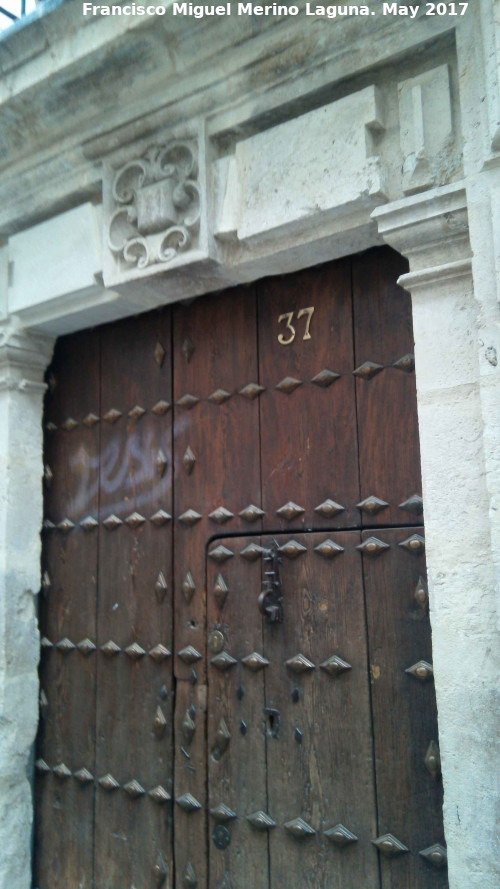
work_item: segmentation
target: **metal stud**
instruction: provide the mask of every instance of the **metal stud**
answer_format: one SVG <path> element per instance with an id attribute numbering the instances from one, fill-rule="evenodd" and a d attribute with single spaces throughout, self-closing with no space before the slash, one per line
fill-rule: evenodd
<path id="1" fill-rule="evenodd" d="M 358 837 L 341 824 L 340 823 L 324 832 L 324 835 L 339 848 L 343 848 L 353 843 L 358 841 Z"/>
<path id="2" fill-rule="evenodd" d="M 136 405 L 128 412 L 128 416 L 132 419 L 138 420 L 141 419 L 146 412 L 145 409 L 138 405 Z"/>
<path id="3" fill-rule="evenodd" d="M 327 499 L 316 507 L 315 507 L 314 511 L 325 518 L 331 518 L 346 509 L 343 506 L 330 499 Z"/>
<path id="4" fill-rule="evenodd" d="M 61 424 L 61 428 L 65 430 L 66 431 L 72 431 L 79 425 L 77 421 L 71 417 L 70 417 Z"/>
<path id="5" fill-rule="evenodd" d="M 116 423 L 122 416 L 122 412 L 118 411 L 118 410 L 113 408 L 108 411 L 103 415 L 103 419 L 108 422 L 112 424 Z"/>
<path id="6" fill-rule="evenodd" d="M 48 519 L 45 519 L 42 526 L 44 531 L 51 531 L 55 529 L 55 526 L 53 522 Z"/>
<path id="7" fill-rule="evenodd" d="M 276 514 L 288 521 L 292 520 L 305 512 L 304 508 L 298 505 L 291 501 L 290 501 L 276 511 Z"/>
<path id="8" fill-rule="evenodd" d="M 192 645 L 188 645 L 180 651 L 179 650 L 178 655 L 184 663 L 190 665 L 194 663 L 202 658 L 202 656 Z"/>
<path id="9" fill-rule="evenodd" d="M 219 609 L 222 609 L 229 591 L 228 587 L 225 582 L 223 576 L 219 573 L 216 579 L 214 587 L 214 596 L 218 605 Z"/>
<path id="10" fill-rule="evenodd" d="M 264 548 L 254 543 L 251 543 L 244 548 L 240 553 L 240 556 L 250 562 L 253 562 L 260 558 L 261 554 L 265 552 Z"/>
<path id="11" fill-rule="evenodd" d="M 148 794 L 153 801 L 159 804 L 163 804 L 171 800 L 170 795 L 160 784 L 149 791 Z"/>
<path id="12" fill-rule="evenodd" d="M 243 698 L 245 693 L 243 688 L 241 684 L 237 688 L 236 692 L 236 696 L 238 701 L 241 701 Z"/>
<path id="13" fill-rule="evenodd" d="M 220 564 L 224 562 L 233 556 L 234 556 L 234 552 L 233 552 L 223 545 L 220 545 L 215 548 L 209 551 L 208 557 Z"/>
<path id="14" fill-rule="evenodd" d="M 415 360 L 413 354 L 407 354 L 392 364 L 393 367 L 406 373 L 411 373 L 415 368 Z"/>
<path id="15" fill-rule="evenodd" d="M 135 779 L 124 785 L 123 789 L 133 800 L 145 794 L 147 792 Z"/>
<path id="16" fill-rule="evenodd" d="M 96 649 L 95 645 L 89 638 L 85 638 L 80 642 L 76 646 L 81 653 L 86 657 L 93 653 Z"/>
<path id="17" fill-rule="evenodd" d="M 122 520 L 117 517 L 117 516 L 113 514 L 108 517 L 102 523 L 106 529 L 112 531 L 116 529 L 123 524 Z"/>
<path id="18" fill-rule="evenodd" d="M 293 689 L 293 690 L 291 695 L 293 703 L 297 703 L 299 701 L 300 697 L 300 693 L 298 688 Z"/>
<path id="19" fill-rule="evenodd" d="M 145 517 L 137 512 L 134 512 L 125 519 L 125 523 L 131 528 L 135 529 L 141 525 L 146 521 Z"/>
<path id="20" fill-rule="evenodd" d="M 361 502 L 357 504 L 357 508 L 366 513 L 370 515 L 375 515 L 379 512 L 388 507 L 388 503 L 373 495 L 370 495 Z"/>
<path id="21" fill-rule="evenodd" d="M 410 552 L 417 555 L 421 553 L 425 550 L 425 540 L 420 534 L 414 534 L 404 541 L 399 543 L 399 547 L 400 546 L 406 549 Z"/>
<path id="22" fill-rule="evenodd" d="M 299 744 L 302 744 L 303 736 L 303 732 L 302 734 L 301 730 L 296 727 L 294 733 L 294 737 L 295 741 Z"/>
<path id="23" fill-rule="evenodd" d="M 370 361 L 365 362 L 359 367 L 353 371 L 353 374 L 365 380 L 369 380 L 382 371 L 384 368 L 380 365 Z"/>
<path id="24" fill-rule="evenodd" d="M 184 739 L 185 744 L 189 746 L 192 742 L 196 729 L 196 724 L 189 710 L 187 710 L 181 725 L 182 734 Z"/>
<path id="25" fill-rule="evenodd" d="M 155 526 L 160 527 L 167 522 L 171 520 L 171 516 L 164 510 L 160 509 L 151 516 L 150 520 Z"/>
<path id="26" fill-rule="evenodd" d="M 89 515 L 83 519 L 80 523 L 80 527 L 86 532 L 90 532 L 94 530 L 94 529 L 98 527 L 98 521 L 93 517 Z"/>
<path id="27" fill-rule="evenodd" d="M 45 427 L 48 432 L 52 432 L 57 431 L 57 425 L 50 421 L 48 421 Z"/>
<path id="28" fill-rule="evenodd" d="M 45 635 L 41 640 L 40 644 L 42 649 L 49 650 L 53 648 L 53 644 Z"/>
<path id="29" fill-rule="evenodd" d="M 159 478 L 163 478 L 165 472 L 168 465 L 168 461 L 166 456 L 161 448 L 158 451 L 156 458 L 156 468 L 157 474 Z"/>
<path id="30" fill-rule="evenodd" d="M 58 529 L 67 534 L 75 527 L 73 522 L 68 518 L 64 518 L 57 526 Z"/>
<path id="31" fill-rule="evenodd" d="M 424 764 L 429 772 L 435 779 L 439 779 L 441 772 L 441 763 L 439 747 L 435 741 L 431 740 L 427 749 L 424 760 Z"/>
<path id="32" fill-rule="evenodd" d="M 218 524 L 224 524 L 235 516 L 228 510 L 224 507 L 220 507 L 215 510 L 209 514 L 209 519 Z"/>
<path id="33" fill-rule="evenodd" d="M 233 658 L 227 651 L 223 651 L 211 659 L 210 663 L 220 670 L 225 671 L 229 669 L 238 663 L 237 659 Z"/>
<path id="34" fill-rule="evenodd" d="M 247 733 L 247 725 L 245 721 L 241 719 L 240 724 L 240 731 L 241 735 L 245 736 Z"/>
<path id="35" fill-rule="evenodd" d="M 217 760 L 220 759 L 228 747 L 231 740 L 231 733 L 224 718 L 221 718 L 217 729 L 215 742 L 216 744 L 216 751 L 212 754 L 213 758 Z"/>
<path id="36" fill-rule="evenodd" d="M 260 810 L 246 817 L 253 828 L 259 831 L 268 831 L 276 826 L 276 822 L 266 813 Z"/>
<path id="37" fill-rule="evenodd" d="M 47 712 L 49 707 L 49 704 L 47 696 L 44 690 L 41 688 L 39 698 L 39 706 L 42 718 L 45 718 Z"/>
<path id="38" fill-rule="evenodd" d="M 168 869 L 167 864 L 161 852 L 159 852 L 158 856 L 155 863 L 153 867 L 153 879 L 157 886 L 162 886 L 164 883 L 168 873 Z"/>
<path id="39" fill-rule="evenodd" d="M 61 780 L 65 780 L 71 777 L 72 773 L 64 763 L 61 763 L 53 768 L 53 774 Z"/>
<path id="40" fill-rule="evenodd" d="M 253 672 L 257 672 L 261 670 L 269 665 L 269 661 L 260 654 L 254 651 L 249 655 L 242 659 L 242 664 Z"/>
<path id="41" fill-rule="evenodd" d="M 46 762 L 42 759 L 38 759 L 35 763 L 35 768 L 38 773 L 43 776 L 50 773 L 52 771 Z"/>
<path id="42" fill-rule="evenodd" d="M 197 671 L 193 668 L 190 673 L 189 676 L 189 681 L 192 686 L 196 685 L 198 681 L 198 676 Z"/>
<path id="43" fill-rule="evenodd" d="M 107 657 L 113 657 L 117 655 L 121 652 L 121 649 L 114 641 L 110 640 L 108 642 L 102 645 L 100 649 L 103 654 Z"/>
<path id="44" fill-rule="evenodd" d="M 275 388 L 279 391 L 283 392 L 287 394 L 291 394 L 297 388 L 302 385 L 302 381 L 292 377 L 285 377 L 281 382 L 277 384 Z"/>
<path id="45" fill-rule="evenodd" d="M 320 668 L 326 672 L 331 676 L 336 677 L 347 671 L 352 669 L 351 665 L 338 656 L 335 655 L 320 664 Z"/>
<path id="46" fill-rule="evenodd" d="M 299 653 L 292 658 L 286 661 L 285 664 L 293 673 L 300 674 L 315 669 L 315 664 L 310 661 L 303 654 Z"/>
<path id="47" fill-rule="evenodd" d="M 169 411 L 170 405 L 167 401 L 163 400 L 159 400 L 151 409 L 154 414 L 159 415 L 163 415 Z"/>
<path id="48" fill-rule="evenodd" d="M 239 394 L 247 399 L 252 400 L 259 396 L 262 392 L 266 391 L 264 387 L 256 383 L 250 383 L 246 385 L 246 386 L 239 390 Z"/>
<path id="49" fill-rule="evenodd" d="M 307 551 L 307 547 L 292 539 L 278 549 L 286 556 L 291 559 L 297 558 L 298 556 Z"/>
<path id="50" fill-rule="evenodd" d="M 229 822 L 237 818 L 237 814 L 224 803 L 220 803 L 215 807 L 210 810 L 210 814 L 216 822 L 221 824 Z"/>
<path id="51" fill-rule="evenodd" d="M 137 660 L 145 656 L 146 652 L 143 648 L 136 643 L 133 643 L 124 650 L 125 654 L 132 660 Z"/>
<path id="52" fill-rule="evenodd" d="M 165 357 L 166 353 L 161 343 L 157 341 L 154 352 L 154 359 L 158 366 L 162 367 Z"/>
<path id="53" fill-rule="evenodd" d="M 199 402 L 198 398 L 188 393 L 182 397 L 176 402 L 177 406 L 184 408 L 188 410 L 192 409 Z"/>
<path id="54" fill-rule="evenodd" d="M 387 549 L 388 549 L 390 545 L 374 537 L 370 537 L 361 544 L 356 546 L 356 549 L 369 556 L 375 556 L 379 555 Z"/>
<path id="55" fill-rule="evenodd" d="M 164 599 L 168 590 L 168 585 L 164 575 L 162 571 L 160 571 L 157 578 L 155 585 L 155 592 L 157 600 L 161 603 Z"/>
<path id="56" fill-rule="evenodd" d="M 171 652 L 162 644 L 158 644 L 149 651 L 149 655 L 155 662 L 159 663 L 171 656 Z"/>
<path id="57" fill-rule="evenodd" d="M 182 889 L 197 889 L 198 883 L 195 871 L 191 863 L 187 862 L 183 875 L 182 882 Z"/>
<path id="58" fill-rule="evenodd" d="M 405 501 L 399 504 L 399 508 L 414 515 L 422 515 L 423 511 L 423 501 L 421 495 L 415 494 L 409 498 Z"/>
<path id="59" fill-rule="evenodd" d="M 313 549 L 322 556 L 326 558 L 332 558 L 344 552 L 344 548 L 334 541 L 327 539 Z"/>
<path id="60" fill-rule="evenodd" d="M 84 785 L 89 784 L 94 781 L 93 775 L 85 768 L 83 768 L 74 773 L 74 777 L 80 784 Z"/>
<path id="61" fill-rule="evenodd" d="M 51 587 L 51 579 L 48 571 L 46 569 L 42 576 L 41 588 L 43 593 L 45 597 L 47 596 Z"/>
<path id="62" fill-rule="evenodd" d="M 51 485 L 53 480 L 53 474 L 51 469 L 49 465 L 47 464 L 44 468 L 43 479 L 48 489 Z"/>
<path id="63" fill-rule="evenodd" d="M 414 598 L 418 605 L 424 608 L 428 602 L 428 595 L 427 586 L 424 579 L 420 576 L 417 583 L 414 594 Z"/>
<path id="64" fill-rule="evenodd" d="M 284 824 L 284 829 L 300 840 L 305 839 L 316 834 L 315 830 L 300 817 Z"/>
<path id="65" fill-rule="evenodd" d="M 183 464 L 186 471 L 189 476 L 193 470 L 194 466 L 196 462 L 196 458 L 192 450 L 189 445 L 188 445 L 184 454 L 183 459 Z"/>
<path id="66" fill-rule="evenodd" d="M 394 857 L 409 852 L 409 849 L 400 841 L 388 832 L 387 834 L 383 835 L 372 841 L 373 845 L 375 845 L 381 853 L 388 857 Z"/>
<path id="67" fill-rule="evenodd" d="M 219 405 L 225 402 L 231 397 L 231 393 L 230 393 L 225 390 L 221 389 L 216 389 L 209 397 L 208 395 L 208 400 Z"/>
<path id="68" fill-rule="evenodd" d="M 219 629 L 214 629 L 209 633 L 208 638 L 208 646 L 210 650 L 213 654 L 217 654 L 223 650 L 225 646 L 225 637 L 223 632 Z"/>
<path id="69" fill-rule="evenodd" d="M 249 505 L 238 514 L 246 521 L 249 522 L 254 522 L 266 514 L 264 511 L 258 507 L 252 504 Z"/>
<path id="70" fill-rule="evenodd" d="M 91 428 L 98 423 L 99 423 L 99 417 L 95 414 L 91 412 L 83 419 L 83 423 L 86 427 Z"/>
<path id="71" fill-rule="evenodd" d="M 66 654 L 74 650 L 75 646 L 69 639 L 65 637 L 56 644 L 56 648 L 64 654 Z"/>
<path id="72" fill-rule="evenodd" d="M 183 811 L 190 813 L 200 810 L 202 807 L 201 805 L 193 795 L 189 793 L 185 793 L 176 799 L 176 802 Z"/>
<path id="73" fill-rule="evenodd" d="M 189 364 L 196 348 L 188 334 L 184 339 L 181 348 L 182 353 L 187 363 Z"/>
<path id="74" fill-rule="evenodd" d="M 447 850 L 440 844 L 435 844 L 417 853 L 421 856 L 437 869 L 441 869 L 447 866 Z"/>
<path id="75" fill-rule="evenodd" d="M 189 509 L 179 516 L 179 520 L 186 526 L 190 527 L 197 523 L 202 517 L 201 515 L 192 509 Z"/>
<path id="76" fill-rule="evenodd" d="M 338 373 L 337 373 L 325 368 L 312 378 L 311 382 L 318 386 L 325 388 L 330 386 L 334 382 L 342 376 Z"/>
<path id="77" fill-rule="evenodd" d="M 422 659 L 405 670 L 405 673 L 409 674 L 413 676 L 421 681 L 427 681 L 433 678 L 433 669 L 432 665 Z"/>
<path id="78" fill-rule="evenodd" d="M 155 716 L 153 724 L 153 730 L 157 738 L 162 738 L 166 729 L 167 721 L 163 712 L 159 705 L 156 710 Z"/>
<path id="79" fill-rule="evenodd" d="M 196 590 L 195 582 L 192 575 L 190 571 L 188 571 L 181 586 L 182 591 L 185 599 L 188 604 L 190 603 L 193 597 Z"/>
<path id="80" fill-rule="evenodd" d="M 119 789 L 120 785 L 110 773 L 109 773 L 104 776 L 98 780 L 99 785 L 105 790 L 109 792 Z"/>

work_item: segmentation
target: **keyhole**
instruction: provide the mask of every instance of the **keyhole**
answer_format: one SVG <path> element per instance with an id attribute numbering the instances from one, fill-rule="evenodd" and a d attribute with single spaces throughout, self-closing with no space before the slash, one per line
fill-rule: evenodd
<path id="1" fill-rule="evenodd" d="M 280 714 L 278 710 L 269 708 L 265 708 L 265 714 L 267 715 L 268 723 L 268 735 L 274 738 L 278 738 L 279 734 L 280 726 Z"/>

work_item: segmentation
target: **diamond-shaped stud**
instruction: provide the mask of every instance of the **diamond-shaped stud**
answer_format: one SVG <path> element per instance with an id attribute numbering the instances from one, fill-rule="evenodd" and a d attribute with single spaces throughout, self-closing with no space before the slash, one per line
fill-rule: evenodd
<path id="1" fill-rule="evenodd" d="M 73 522 L 69 518 L 65 517 L 59 524 L 58 522 L 57 528 L 64 533 L 68 533 L 75 527 Z"/>
<path id="2" fill-rule="evenodd" d="M 162 367 L 165 357 L 166 353 L 161 343 L 157 341 L 154 352 L 154 359 L 158 366 Z"/>
<path id="3" fill-rule="evenodd" d="M 192 645 L 188 645 L 180 651 L 179 650 L 178 655 L 184 663 L 190 665 L 194 663 L 202 658 L 202 656 Z"/>
<path id="4" fill-rule="evenodd" d="M 276 389 L 287 394 L 291 394 L 297 388 L 302 385 L 302 381 L 292 377 L 286 377 L 275 386 Z"/>
<path id="5" fill-rule="evenodd" d="M 380 365 L 370 361 L 367 361 L 359 367 L 353 371 L 353 374 L 365 380 L 369 380 L 382 371 L 384 368 Z"/>
<path id="6" fill-rule="evenodd" d="M 86 658 L 96 650 L 95 645 L 89 638 L 86 638 L 79 642 L 76 647 Z"/>
<path id="7" fill-rule="evenodd" d="M 415 368 L 415 360 L 413 354 L 406 354 L 401 358 L 395 362 L 394 362 L 392 366 L 397 369 L 407 373 L 411 373 Z"/>
<path id="8" fill-rule="evenodd" d="M 224 718 L 221 718 L 216 734 L 216 746 L 217 756 L 211 755 L 218 761 L 227 748 L 231 740 L 231 733 Z"/>
<path id="9" fill-rule="evenodd" d="M 109 773 L 104 776 L 98 780 L 99 785 L 105 790 L 109 792 L 117 790 L 120 786 L 116 779 Z"/>
<path id="10" fill-rule="evenodd" d="M 219 507 L 209 514 L 209 519 L 214 522 L 218 524 L 224 524 L 235 516 L 228 510 L 224 507 Z"/>
<path id="11" fill-rule="evenodd" d="M 111 424 L 116 423 L 121 417 L 123 413 L 116 409 L 112 408 L 103 415 L 103 419 Z"/>
<path id="12" fill-rule="evenodd" d="M 56 648 L 60 651 L 65 654 L 70 652 L 74 650 L 75 646 L 69 639 L 65 637 L 56 644 Z"/>
<path id="13" fill-rule="evenodd" d="M 247 819 L 253 828 L 259 831 L 266 831 L 275 827 L 276 823 L 269 815 L 261 810 L 258 811 L 247 816 Z"/>
<path id="14" fill-rule="evenodd" d="M 192 575 L 190 571 L 188 571 L 181 586 L 182 592 L 187 603 L 189 604 L 193 597 L 196 590 L 195 582 Z"/>
<path id="15" fill-rule="evenodd" d="M 50 590 L 51 586 L 51 579 L 48 571 L 47 570 L 43 572 L 41 584 L 41 588 L 44 596 L 47 596 Z"/>
<path id="16" fill-rule="evenodd" d="M 98 521 L 93 517 L 89 515 L 80 522 L 80 526 L 82 527 L 85 532 L 90 532 L 98 527 Z"/>
<path id="17" fill-rule="evenodd" d="M 131 528 L 135 529 L 146 521 L 145 517 L 137 512 L 134 512 L 125 519 L 125 523 Z"/>
<path id="18" fill-rule="evenodd" d="M 164 599 L 168 590 L 168 585 L 164 575 L 162 571 L 160 571 L 157 578 L 155 585 L 155 593 L 157 600 L 161 603 Z"/>
<path id="19" fill-rule="evenodd" d="M 157 454 L 155 464 L 156 462 L 156 471 L 159 478 L 163 478 L 165 472 L 168 465 L 168 460 L 165 454 L 160 447 Z"/>
<path id="20" fill-rule="evenodd" d="M 74 777 L 80 784 L 85 785 L 90 783 L 94 781 L 93 775 L 85 768 L 83 768 L 74 773 Z"/>
<path id="21" fill-rule="evenodd" d="M 123 524 L 122 520 L 113 514 L 104 519 L 102 523 L 106 529 L 112 531 L 116 529 Z"/>
<path id="22" fill-rule="evenodd" d="M 44 531 L 51 531 L 55 529 L 55 525 L 52 521 L 48 519 L 44 519 L 43 524 L 42 526 Z"/>
<path id="23" fill-rule="evenodd" d="M 183 720 L 181 726 L 182 733 L 185 744 L 188 745 L 192 743 L 196 729 L 196 724 L 190 711 L 187 709 Z M 194 707 L 193 710 L 194 713 Z"/>
<path id="24" fill-rule="evenodd" d="M 163 737 L 167 725 L 167 721 L 163 712 L 160 706 L 158 706 L 155 715 L 153 723 L 153 730 L 157 738 Z"/>
<path id="25" fill-rule="evenodd" d="M 260 558 L 265 549 L 259 545 L 254 543 L 250 543 L 240 552 L 240 556 L 249 562 L 253 562 Z"/>
<path id="26" fill-rule="evenodd" d="M 50 421 L 46 423 L 45 428 L 48 432 L 53 433 L 51 432 L 57 431 L 57 425 Z"/>
<path id="27" fill-rule="evenodd" d="M 160 527 L 166 523 L 166 522 L 170 521 L 171 517 L 166 511 L 160 509 L 151 516 L 150 520 L 155 526 Z"/>
<path id="28" fill-rule="evenodd" d="M 291 540 L 279 548 L 280 552 L 281 552 L 288 558 L 293 559 L 297 557 L 303 553 L 307 551 L 307 548 L 295 540 Z"/>
<path id="29" fill-rule="evenodd" d="M 423 501 L 421 495 L 415 494 L 403 502 L 399 504 L 399 508 L 414 515 L 423 515 Z"/>
<path id="30" fill-rule="evenodd" d="M 143 796 L 146 792 L 144 788 L 134 779 L 122 787 L 126 794 L 133 799 Z"/>
<path id="31" fill-rule="evenodd" d="M 409 674 L 413 676 L 421 681 L 427 681 L 433 678 L 433 669 L 432 665 L 422 659 L 405 670 L 405 673 Z"/>
<path id="32" fill-rule="evenodd" d="M 440 844 L 435 844 L 417 853 L 436 868 L 440 869 L 446 867 L 447 863 L 447 850 Z"/>
<path id="33" fill-rule="evenodd" d="M 152 412 L 157 415 L 163 415 L 167 413 L 170 408 L 170 403 L 164 400 L 159 400 L 151 409 Z"/>
<path id="34" fill-rule="evenodd" d="M 222 609 L 226 599 L 229 590 L 226 584 L 222 575 L 218 574 L 214 587 L 214 596 L 218 605 L 219 609 Z"/>
<path id="35" fill-rule="evenodd" d="M 428 595 L 427 586 L 423 578 L 420 576 L 417 583 L 414 594 L 414 598 L 418 605 L 422 607 L 426 606 L 428 602 Z"/>
<path id="36" fill-rule="evenodd" d="M 121 648 L 112 640 L 109 641 L 102 645 L 100 649 L 103 654 L 107 657 L 113 657 L 117 655 L 121 652 Z"/>
<path id="37" fill-rule="evenodd" d="M 212 658 L 210 662 L 221 671 L 225 671 L 236 665 L 238 661 L 227 652 L 226 651 L 222 651 L 213 658 Z"/>
<path id="38" fill-rule="evenodd" d="M 197 889 L 198 883 L 195 871 L 191 863 L 187 862 L 183 875 L 182 880 L 182 889 Z"/>
<path id="39" fill-rule="evenodd" d="M 241 511 L 239 514 L 245 521 L 250 522 L 254 522 L 266 514 L 264 511 L 255 505 L 251 504 Z"/>
<path id="40" fill-rule="evenodd" d="M 49 489 L 51 485 L 53 480 L 53 474 L 51 469 L 49 465 L 47 464 L 46 466 L 45 464 L 43 476 L 45 484 Z"/>
<path id="41" fill-rule="evenodd" d="M 41 648 L 45 650 L 49 650 L 53 648 L 53 644 L 45 635 L 41 640 L 40 644 Z"/>
<path id="42" fill-rule="evenodd" d="M 152 872 L 153 874 L 153 879 L 155 883 L 159 887 L 163 885 L 166 879 L 168 873 L 168 869 L 167 864 L 161 852 L 159 852 L 156 860 L 153 866 Z"/>
<path id="43" fill-rule="evenodd" d="M 42 759 L 38 759 L 35 763 L 35 768 L 38 773 L 42 776 L 48 774 L 52 771 L 46 762 Z"/>
<path id="44" fill-rule="evenodd" d="M 338 847 L 342 848 L 353 843 L 358 841 L 358 837 L 343 825 L 339 823 L 323 833 L 325 836 Z"/>
<path id="45" fill-rule="evenodd" d="M 200 810 L 202 807 L 196 798 L 190 793 L 186 793 L 176 798 L 176 802 L 183 811 L 190 813 Z"/>
<path id="46" fill-rule="evenodd" d="M 284 824 L 284 828 L 290 833 L 298 839 L 305 839 L 316 834 L 315 830 L 300 817 Z"/>
<path id="47" fill-rule="evenodd" d="M 92 413 L 87 414 L 83 420 L 83 423 L 86 427 L 91 428 L 99 422 L 99 418 L 96 414 Z"/>
<path id="48" fill-rule="evenodd" d="M 186 526 L 190 527 L 197 523 L 203 517 L 193 509 L 189 509 L 179 516 L 179 520 Z"/>
<path id="49" fill-rule="evenodd" d="M 318 386 L 325 388 L 330 386 L 334 382 L 342 376 L 338 373 L 337 373 L 325 368 L 312 378 L 311 382 Z"/>
<path id="50" fill-rule="evenodd" d="M 226 823 L 237 818 L 237 814 L 224 803 L 221 803 L 216 806 L 210 810 L 210 814 L 214 819 L 218 823 Z"/>
<path id="51" fill-rule="evenodd" d="M 357 508 L 366 513 L 370 515 L 375 515 L 382 510 L 388 507 L 389 504 L 375 496 L 370 495 L 361 502 L 357 504 Z"/>
<path id="52" fill-rule="evenodd" d="M 177 406 L 184 408 L 188 410 L 192 409 L 199 402 L 198 398 L 188 393 L 182 397 L 176 402 Z"/>
<path id="53" fill-rule="evenodd" d="M 79 425 L 77 421 L 71 417 L 70 417 L 64 421 L 61 425 L 61 428 L 65 430 L 66 431 L 72 431 Z"/>
<path id="54" fill-rule="evenodd" d="M 57 778 L 61 780 L 65 780 L 71 777 L 72 773 L 64 763 L 61 763 L 53 768 L 53 774 L 55 774 Z"/>
<path id="55" fill-rule="evenodd" d="M 436 779 L 440 778 L 441 772 L 441 763 L 439 747 L 435 741 L 431 740 L 428 746 L 424 759 L 424 764 L 431 775 Z"/>
<path id="56" fill-rule="evenodd" d="M 315 669 L 315 665 L 307 658 L 301 653 L 299 653 L 293 657 L 285 662 L 285 664 L 293 673 L 300 674 Z"/>
<path id="57" fill-rule="evenodd" d="M 344 672 L 352 669 L 352 666 L 337 655 L 333 655 L 327 660 L 320 664 L 320 668 L 326 672 L 331 676 L 336 677 L 340 675 Z"/>
<path id="58" fill-rule="evenodd" d="M 345 510 L 345 507 L 341 505 L 330 499 L 327 499 L 316 507 L 315 507 L 314 511 L 325 518 L 331 518 L 341 512 Z"/>
<path id="59" fill-rule="evenodd" d="M 225 390 L 221 389 L 216 389 L 209 397 L 208 395 L 208 400 L 214 403 L 219 405 L 225 402 L 231 397 L 231 393 L 230 393 Z"/>
<path id="60" fill-rule="evenodd" d="M 388 857 L 394 857 L 410 851 L 404 844 L 391 834 L 389 833 L 383 835 L 372 841 L 372 842 L 378 849 L 381 853 Z"/>
<path id="61" fill-rule="evenodd" d="M 152 789 L 147 793 L 153 801 L 159 804 L 163 804 L 169 801 L 171 798 L 170 794 L 167 792 L 165 788 L 160 785 L 158 785 Z"/>
<path id="62" fill-rule="evenodd" d="M 47 712 L 49 707 L 49 702 L 45 691 L 41 688 L 39 698 L 39 706 L 42 717 L 45 718 Z"/>
<path id="63" fill-rule="evenodd" d="M 184 339 L 181 347 L 181 351 L 187 363 L 189 364 L 196 348 L 188 334 Z"/>
<path id="64" fill-rule="evenodd" d="M 390 545 L 374 537 L 370 537 L 361 544 L 356 546 L 356 549 L 369 556 L 376 556 L 388 549 Z"/>
<path id="65" fill-rule="evenodd" d="M 143 648 L 136 643 L 133 643 L 124 650 L 125 654 L 132 660 L 137 660 L 145 656 L 146 652 Z"/>
<path id="66" fill-rule="evenodd" d="M 196 462 L 196 457 L 189 445 L 186 450 L 182 459 L 183 464 L 186 471 L 189 476 L 193 470 L 194 466 Z"/>
<path id="67" fill-rule="evenodd" d="M 418 554 L 422 553 L 425 549 L 425 540 L 421 535 L 417 534 L 413 534 L 407 539 L 399 543 L 399 545 L 414 554 Z"/>
<path id="68" fill-rule="evenodd" d="M 304 508 L 298 505 L 291 501 L 290 501 L 276 511 L 277 515 L 284 518 L 288 521 L 292 520 L 305 512 Z"/>
<path id="69" fill-rule="evenodd" d="M 131 419 L 138 420 L 142 418 L 146 412 L 144 408 L 139 405 L 135 405 L 128 413 L 128 415 Z"/>
<path id="70" fill-rule="evenodd" d="M 252 400 L 259 396 L 262 392 L 266 391 L 264 387 L 256 383 L 251 382 L 241 389 L 239 390 L 239 394 L 247 399 Z"/>
<path id="71" fill-rule="evenodd" d="M 171 656 L 171 652 L 162 644 L 158 644 L 149 651 L 149 656 L 155 661 L 159 663 Z"/>
<path id="72" fill-rule="evenodd" d="M 332 558 L 344 552 L 344 548 L 334 541 L 330 539 L 327 539 L 315 547 L 314 546 L 314 551 L 318 553 L 325 558 Z"/>
<path id="73" fill-rule="evenodd" d="M 269 661 L 260 654 L 254 651 L 246 657 L 242 659 L 242 664 L 253 672 L 257 672 L 261 670 L 269 665 Z"/>
<path id="74" fill-rule="evenodd" d="M 224 563 L 225 561 L 234 556 L 234 552 L 230 550 L 226 547 L 222 545 L 220 545 L 215 548 L 209 551 L 208 556 L 210 558 L 214 561 L 220 564 Z"/>

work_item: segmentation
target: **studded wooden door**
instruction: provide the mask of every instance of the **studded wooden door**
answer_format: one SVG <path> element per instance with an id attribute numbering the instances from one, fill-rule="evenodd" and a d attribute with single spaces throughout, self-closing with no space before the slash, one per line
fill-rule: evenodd
<path id="1" fill-rule="evenodd" d="M 395 253 L 381 250 L 59 340 L 48 378 L 42 602 L 41 718 L 37 755 L 36 889 L 191 889 L 282 889 L 443 889 L 447 886 L 441 814 L 442 799 L 426 586 L 410 303 L 395 283 L 404 266 Z"/>

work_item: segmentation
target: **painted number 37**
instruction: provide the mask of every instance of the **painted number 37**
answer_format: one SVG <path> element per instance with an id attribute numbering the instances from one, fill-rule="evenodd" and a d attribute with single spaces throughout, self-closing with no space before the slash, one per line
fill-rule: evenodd
<path id="1" fill-rule="evenodd" d="M 278 342 L 283 345 L 288 345 L 292 343 L 296 336 L 296 330 L 292 323 L 295 312 L 288 312 L 279 316 L 278 323 L 285 323 L 286 332 L 282 332 L 278 334 Z M 303 340 L 311 340 L 310 328 L 312 316 L 316 307 L 301 308 L 297 313 L 297 321 L 306 316 L 305 328 Z"/>

